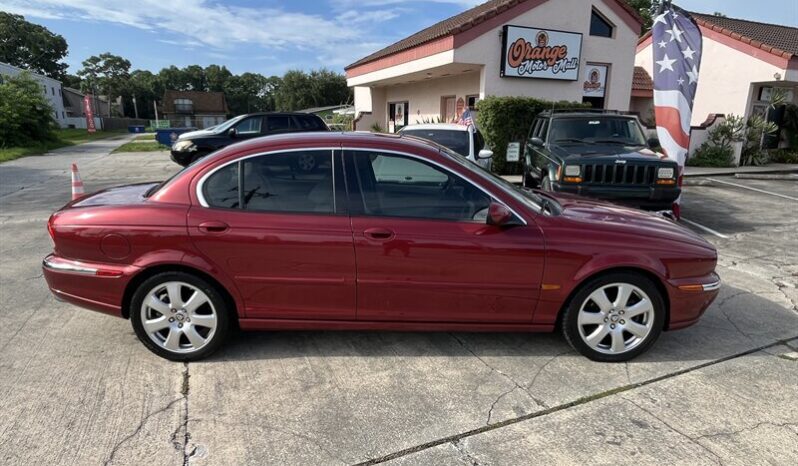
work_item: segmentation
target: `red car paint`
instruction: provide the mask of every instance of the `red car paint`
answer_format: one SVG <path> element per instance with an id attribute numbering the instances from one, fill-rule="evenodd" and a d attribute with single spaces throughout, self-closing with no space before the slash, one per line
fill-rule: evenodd
<path id="1" fill-rule="evenodd" d="M 55 296 L 82 307 L 122 317 L 129 317 L 128 302 L 138 282 L 155 270 L 179 269 L 196 272 L 214 281 L 230 295 L 243 329 L 357 329 L 506 331 L 551 331 L 567 299 L 584 280 L 608 270 L 633 269 L 652 277 L 663 292 L 668 308 L 666 328 L 681 328 L 696 322 L 717 295 L 717 291 L 684 291 L 678 286 L 717 283 L 715 249 L 698 235 L 657 215 L 567 195 L 555 195 L 562 208 L 558 216 L 542 213 L 513 196 L 500 185 L 464 167 L 433 145 L 409 138 L 362 134 L 309 133 L 261 138 L 230 146 L 185 169 L 149 197 L 144 195 L 154 184 L 132 185 L 103 191 L 72 202 L 51 216 L 48 227 L 56 245 L 43 274 Z M 372 149 L 418 155 L 477 185 L 522 218 L 526 225 L 503 227 L 478 223 L 364 216 L 265 213 L 202 207 L 196 189 L 201 178 L 215 168 L 243 156 L 299 148 Z"/>

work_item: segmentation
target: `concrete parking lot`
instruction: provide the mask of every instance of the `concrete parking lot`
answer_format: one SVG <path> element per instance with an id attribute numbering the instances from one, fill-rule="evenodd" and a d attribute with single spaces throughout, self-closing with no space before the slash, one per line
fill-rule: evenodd
<path id="1" fill-rule="evenodd" d="M 720 297 L 696 327 L 664 334 L 648 353 L 627 364 L 599 364 L 575 354 L 559 335 L 353 332 L 272 332 L 240 334 L 210 360 L 182 365 L 157 358 L 138 342 L 128 321 L 82 310 L 53 300 L 41 275 L 40 260 L 52 249 L 45 226 L 49 214 L 69 200 L 69 163 L 77 160 L 88 192 L 116 184 L 163 179 L 178 169 L 164 153 L 108 154 L 128 138 L 118 138 L 0 164 L 0 464 L 354 464 L 358 463 L 439 464 L 617 463 L 622 464 L 796 464 L 798 448 L 798 200 L 798 182 L 787 180 L 738 180 L 732 177 L 718 178 L 744 187 L 709 181 L 686 187 L 683 215 L 720 250 L 719 271 L 724 281 Z"/>

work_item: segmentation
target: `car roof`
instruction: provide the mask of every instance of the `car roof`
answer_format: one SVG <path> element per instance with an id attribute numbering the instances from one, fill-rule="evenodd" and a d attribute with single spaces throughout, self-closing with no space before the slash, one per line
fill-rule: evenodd
<path id="1" fill-rule="evenodd" d="M 465 132 L 469 131 L 469 127 L 467 126 L 451 123 L 426 123 L 424 124 L 414 124 L 408 125 L 403 127 L 400 131 L 411 130 L 443 130 L 460 131 Z"/>
<path id="2" fill-rule="evenodd" d="M 271 111 L 269 112 L 257 112 L 239 115 L 237 115 L 233 118 L 241 116 L 245 116 L 247 117 L 251 116 L 280 115 L 304 115 L 319 116 L 314 114 L 305 112 L 289 112 Z"/>
<path id="3" fill-rule="evenodd" d="M 251 139 L 230 145 L 218 152 L 227 154 L 231 152 L 240 153 L 287 145 L 303 145 L 330 146 L 335 147 L 341 145 L 345 146 L 350 145 L 356 146 L 369 145 L 382 145 L 403 146 L 409 149 L 413 148 L 440 151 L 440 146 L 430 141 L 408 135 L 364 132 L 328 132 L 295 132 L 264 136 Z"/>

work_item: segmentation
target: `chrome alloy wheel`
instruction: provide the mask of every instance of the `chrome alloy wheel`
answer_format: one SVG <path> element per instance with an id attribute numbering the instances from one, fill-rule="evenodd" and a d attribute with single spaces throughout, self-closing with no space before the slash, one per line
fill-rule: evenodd
<path id="1" fill-rule="evenodd" d="M 218 323 L 217 313 L 210 299 L 203 291 L 192 285 L 184 282 L 170 281 L 158 285 L 150 290 L 140 308 L 142 326 L 145 332 L 154 343 L 165 350 L 176 353 L 190 353 L 198 351 L 212 340 Z"/>
<path id="2" fill-rule="evenodd" d="M 640 287 L 627 283 L 611 283 L 598 288 L 589 295 L 581 305 L 577 319 L 579 335 L 587 345 L 596 351 L 606 354 L 623 354 L 642 344 L 651 333 L 655 318 L 653 301 Z"/>

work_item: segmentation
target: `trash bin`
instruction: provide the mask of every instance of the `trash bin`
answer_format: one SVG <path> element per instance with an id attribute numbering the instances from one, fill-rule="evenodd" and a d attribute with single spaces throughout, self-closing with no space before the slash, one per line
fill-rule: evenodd
<path id="1" fill-rule="evenodd" d="M 129 125 L 128 128 L 128 132 L 131 133 L 144 133 L 145 131 L 145 126 L 143 125 Z"/>
<path id="2" fill-rule="evenodd" d="M 195 131 L 197 128 L 171 128 L 169 129 L 160 129 L 156 130 L 156 139 L 160 144 L 165 145 L 171 147 L 174 142 L 176 141 L 180 134 L 191 131 Z"/>

